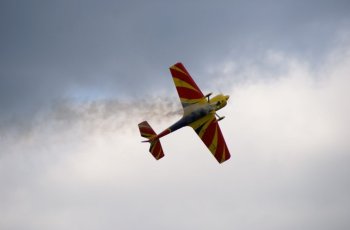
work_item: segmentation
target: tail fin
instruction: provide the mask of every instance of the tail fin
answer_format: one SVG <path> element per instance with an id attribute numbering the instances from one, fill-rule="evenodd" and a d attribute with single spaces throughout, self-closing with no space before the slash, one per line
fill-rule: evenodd
<path id="1" fill-rule="evenodd" d="M 155 158 L 157 160 L 161 159 L 164 155 L 164 153 L 160 142 L 158 138 L 156 139 L 152 139 L 157 136 L 157 135 L 147 121 L 144 121 L 139 124 L 138 124 L 141 135 L 143 137 L 147 138 L 151 145 L 149 150 L 150 152 Z"/>

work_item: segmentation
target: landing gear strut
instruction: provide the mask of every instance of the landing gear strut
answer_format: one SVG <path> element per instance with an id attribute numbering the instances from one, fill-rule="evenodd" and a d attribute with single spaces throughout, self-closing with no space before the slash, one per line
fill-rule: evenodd
<path id="1" fill-rule="evenodd" d="M 224 119 L 226 117 L 224 116 L 220 117 L 217 113 L 214 114 L 217 116 L 218 120 L 216 121 L 220 121 Z"/>

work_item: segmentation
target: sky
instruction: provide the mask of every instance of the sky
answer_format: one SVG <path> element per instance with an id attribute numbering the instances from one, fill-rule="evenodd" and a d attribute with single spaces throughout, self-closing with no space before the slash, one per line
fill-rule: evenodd
<path id="1" fill-rule="evenodd" d="M 5 1 L 0 3 L 0 229 L 8 230 L 55 229 L 260 229 L 350 229 L 350 164 L 350 99 L 350 1 L 301 1 L 297 0 L 241 1 Z M 147 119 L 156 132 L 160 132 L 181 117 L 181 107 L 168 67 L 179 61 L 183 63 L 204 93 L 223 93 L 231 96 L 228 105 L 218 112 L 224 118 L 220 125 L 231 154 L 231 160 L 219 165 L 192 129 L 187 126 L 161 139 L 166 157 L 156 162 L 148 152 L 149 145 L 142 143 L 137 124 Z"/>

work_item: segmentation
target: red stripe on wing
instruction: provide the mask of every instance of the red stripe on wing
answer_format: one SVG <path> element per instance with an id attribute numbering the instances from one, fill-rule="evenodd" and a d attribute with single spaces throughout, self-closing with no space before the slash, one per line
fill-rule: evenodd
<path id="1" fill-rule="evenodd" d="M 215 117 L 211 122 L 209 121 L 210 123 L 208 127 L 206 129 L 202 137 L 201 138 L 208 148 L 210 146 L 213 140 L 215 134 L 216 128 L 216 126 L 214 122 L 212 121 L 215 121 Z"/>
<path id="2" fill-rule="evenodd" d="M 197 91 L 195 91 L 191 89 L 183 87 L 176 87 L 180 98 L 181 100 L 181 98 L 186 99 L 202 99 L 203 97 L 201 93 Z"/>
<path id="3" fill-rule="evenodd" d="M 215 152 L 215 155 L 214 155 L 216 159 L 217 159 L 220 163 L 222 159 L 224 154 L 225 154 L 225 145 L 226 145 L 222 135 L 220 131 L 218 125 L 217 127 L 217 142 L 216 144 L 217 148 Z"/>
<path id="4" fill-rule="evenodd" d="M 228 149 L 221 131 L 220 127 L 216 121 L 217 127 L 217 147 L 214 157 L 219 161 L 217 162 L 221 163 L 229 159 L 230 158 L 230 154 Z"/>

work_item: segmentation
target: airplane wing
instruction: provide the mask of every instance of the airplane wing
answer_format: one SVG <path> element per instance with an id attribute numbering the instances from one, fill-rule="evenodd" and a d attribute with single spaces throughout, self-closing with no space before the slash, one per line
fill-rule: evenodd
<path id="1" fill-rule="evenodd" d="M 196 103 L 200 101 L 205 99 L 203 94 L 195 82 L 185 68 L 182 63 L 178 63 L 170 67 L 170 72 L 171 72 L 176 89 L 180 98 L 181 103 L 183 107 L 185 107 L 191 104 Z"/>
<path id="2" fill-rule="evenodd" d="M 230 154 L 221 131 L 217 120 L 216 119 L 214 114 L 210 114 L 206 116 L 190 124 L 190 125 L 195 131 L 204 143 L 208 148 L 219 163 L 222 163 L 230 158 Z"/>

